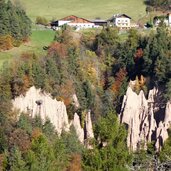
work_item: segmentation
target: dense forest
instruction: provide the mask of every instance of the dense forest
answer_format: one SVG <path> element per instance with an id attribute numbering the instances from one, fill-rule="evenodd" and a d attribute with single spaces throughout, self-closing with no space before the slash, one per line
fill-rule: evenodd
<path id="1" fill-rule="evenodd" d="M 5 62 L 0 71 L 0 170 L 5 171 L 79 171 L 83 170 L 88 171 L 119 171 L 153 169 L 160 166 L 166 170 L 171 168 L 171 136 L 169 130 L 169 137 L 160 152 L 157 153 L 153 142 L 147 145 L 147 151 L 140 148 L 134 153 L 129 150 L 126 143 L 127 134 L 127 130 L 125 125 L 119 123 L 118 115 L 121 109 L 121 105 L 130 80 L 135 80 L 135 84 L 132 88 L 138 95 L 142 89 L 146 96 L 151 88 L 156 87 L 162 91 L 162 98 L 165 102 L 171 99 L 171 34 L 168 28 L 161 24 L 156 30 L 144 35 L 140 34 L 137 30 L 131 29 L 128 32 L 128 38 L 123 41 L 120 38 L 118 29 L 113 27 L 106 27 L 99 31 L 90 30 L 81 32 L 76 32 L 72 28 L 65 26 L 56 32 L 53 42 L 47 47 L 42 48 L 47 51 L 44 56 L 39 56 L 32 52 L 26 52 L 17 57 L 9 62 Z M 92 148 L 87 148 L 79 142 L 74 126 L 69 132 L 62 131 L 62 135 L 58 135 L 54 127 L 48 118 L 44 122 L 39 115 L 33 118 L 27 113 L 21 113 L 20 115 L 18 110 L 14 110 L 11 101 L 20 95 L 25 95 L 28 89 L 33 85 L 43 91 L 50 93 L 53 98 L 59 101 L 63 101 L 66 107 L 69 120 L 72 121 L 75 111 L 79 115 L 82 125 L 84 124 L 85 114 L 87 111 L 91 110 L 93 124 L 94 138 L 89 141 Z M 10 1 L 0 0 L 0 50 L 4 50 L 9 49 L 14 46 L 18 46 L 24 41 L 28 39 L 31 33 L 31 22 L 20 5 L 16 3 L 12 4 Z M 72 98 L 73 93 L 77 95 L 80 106 L 76 107 L 73 103 Z M 167 5 L 162 1 L 148 1 L 153 6 Z"/>
<path id="2" fill-rule="evenodd" d="M 171 51 L 171 38 L 170 33 L 163 25 L 157 29 L 157 32 L 153 32 L 148 36 L 142 36 L 135 30 L 130 30 L 127 41 L 120 41 L 118 29 L 112 28 L 104 28 L 99 34 L 92 31 L 84 32 L 81 34 L 74 31 L 70 27 L 65 27 L 56 32 L 53 43 L 47 49 L 47 56 L 38 56 L 33 53 L 24 53 L 18 58 L 9 63 L 4 63 L 0 75 L 0 164 L 1 170 L 18 171 L 25 171 L 29 170 L 34 171 L 63 170 L 73 171 L 78 170 L 85 170 L 89 171 L 102 170 L 112 170 L 120 171 L 139 168 L 154 168 L 154 161 L 156 158 L 160 159 L 161 163 L 170 157 L 170 138 L 166 142 L 163 149 L 160 153 L 156 153 L 153 144 L 149 144 L 147 151 L 139 150 L 135 153 L 131 153 L 127 148 L 126 143 L 127 132 L 125 126 L 119 124 L 117 114 L 120 110 L 123 96 L 125 94 L 129 80 L 136 80 L 136 84 L 133 88 L 137 94 L 142 90 L 147 94 L 150 89 L 155 86 L 164 88 L 163 96 L 167 101 L 171 96 L 171 61 L 170 57 Z M 44 123 L 39 116 L 32 118 L 27 114 L 22 113 L 18 119 L 18 111 L 12 111 L 11 99 L 25 93 L 32 85 L 51 93 L 52 97 L 65 102 L 69 119 L 73 119 L 73 115 L 76 111 L 82 119 L 86 110 L 91 109 L 94 127 L 95 138 L 91 141 L 92 149 L 86 149 L 78 140 L 74 128 L 69 133 L 63 132 L 59 138 L 53 126 L 48 119 Z M 71 96 L 75 92 L 77 96 L 80 104 L 79 110 L 75 108 L 72 102 Z M 102 145 L 107 142 L 106 146 Z"/>
<path id="3" fill-rule="evenodd" d="M 27 16 L 25 12 L 22 8 L 20 4 L 16 2 L 14 5 L 11 1 L 6 2 L 5 0 L 0 0 L 0 51 L 3 50 L 7 50 L 12 48 L 13 47 L 18 47 L 23 41 L 27 41 L 31 33 L 31 21 Z"/>

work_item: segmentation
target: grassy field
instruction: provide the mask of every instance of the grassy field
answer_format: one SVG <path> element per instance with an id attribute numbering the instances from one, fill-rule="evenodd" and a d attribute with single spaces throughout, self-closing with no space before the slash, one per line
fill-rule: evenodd
<path id="1" fill-rule="evenodd" d="M 20 0 L 21 3 L 26 10 L 28 14 L 33 21 L 35 21 L 36 16 L 43 16 L 50 20 L 53 18 L 58 19 L 71 14 L 81 16 L 79 17 L 84 17 L 88 19 L 93 19 L 97 17 L 104 19 L 110 18 L 114 13 L 125 13 L 129 15 L 135 20 L 137 20 L 145 15 L 145 6 L 143 2 L 145 0 L 47 0 L 49 1 L 41 0 Z"/>
<path id="2" fill-rule="evenodd" d="M 2 52 L 0 52 L 0 67 L 2 66 L 3 62 L 4 62 L 11 59 L 21 55 L 22 53 L 27 51 L 28 52 L 35 52 L 37 54 L 43 54 L 46 52 L 43 50 L 43 46 L 48 46 L 53 40 L 55 32 L 51 30 L 35 30 L 37 29 L 33 30 L 30 42 L 27 43 L 22 45 L 18 48 L 14 48 L 8 51 Z"/>

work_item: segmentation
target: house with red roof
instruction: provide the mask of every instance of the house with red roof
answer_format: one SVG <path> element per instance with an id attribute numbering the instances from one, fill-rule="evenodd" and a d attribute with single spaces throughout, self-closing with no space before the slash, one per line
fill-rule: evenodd
<path id="1" fill-rule="evenodd" d="M 86 28 L 92 28 L 96 27 L 94 22 L 91 21 L 84 18 L 81 18 L 74 15 L 70 15 L 70 16 L 65 17 L 56 21 L 51 23 L 51 27 L 60 27 L 66 24 L 67 25 L 72 26 L 70 27 L 75 27 L 79 29 Z"/>

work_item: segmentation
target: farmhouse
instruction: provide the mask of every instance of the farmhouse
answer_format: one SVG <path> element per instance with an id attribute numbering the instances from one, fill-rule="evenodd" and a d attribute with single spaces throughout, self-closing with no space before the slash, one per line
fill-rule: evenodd
<path id="1" fill-rule="evenodd" d="M 71 15 L 63 18 L 59 20 L 55 21 L 51 23 L 51 27 L 54 29 L 60 28 L 61 26 L 65 25 L 65 24 L 78 29 L 87 28 L 96 28 L 102 26 L 107 26 L 107 25 L 119 27 L 121 29 L 128 29 L 133 27 L 137 27 L 137 25 L 136 24 L 131 22 L 131 17 L 130 17 L 125 14 L 114 14 L 110 19 L 106 20 L 97 19 L 93 20 L 90 20 L 83 18 L 78 17 L 74 15 Z"/>
<path id="2" fill-rule="evenodd" d="M 84 28 L 94 28 L 95 26 L 95 24 L 93 22 L 83 18 L 78 17 L 74 15 L 70 15 L 70 16 L 65 17 L 59 20 L 52 22 L 51 25 L 52 28 L 59 27 L 60 27 L 66 24 L 67 25 L 72 26 L 70 27 L 75 27 L 79 29 Z"/>
<path id="3" fill-rule="evenodd" d="M 108 18 L 108 23 L 109 21 L 110 25 L 113 25 L 122 29 L 123 28 L 127 28 L 125 29 L 130 28 L 131 28 L 131 17 L 130 17 L 125 14 L 117 14 L 113 15 L 109 20 Z"/>

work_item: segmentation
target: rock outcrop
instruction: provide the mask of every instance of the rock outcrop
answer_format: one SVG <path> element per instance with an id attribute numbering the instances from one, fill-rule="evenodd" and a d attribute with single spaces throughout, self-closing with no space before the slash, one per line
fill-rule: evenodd
<path id="1" fill-rule="evenodd" d="M 23 112 L 28 113 L 33 117 L 34 117 L 39 114 L 43 121 L 44 120 L 47 118 L 49 118 L 52 123 L 55 127 L 56 130 L 60 135 L 62 130 L 69 131 L 69 125 L 68 118 L 67 114 L 66 107 L 63 102 L 59 101 L 55 100 L 57 99 L 52 99 L 51 95 L 41 91 L 40 89 L 36 89 L 33 85 L 26 93 L 25 96 L 21 95 L 13 100 L 12 103 L 13 103 L 13 107 L 20 110 L 20 112 Z"/>
<path id="2" fill-rule="evenodd" d="M 74 127 L 76 131 L 76 133 L 80 142 L 83 143 L 84 143 L 84 130 L 81 126 L 80 119 L 77 113 L 75 113 L 74 116 L 73 123 L 72 124 Z"/>
<path id="3" fill-rule="evenodd" d="M 84 140 L 88 140 L 94 138 L 93 128 L 92 125 L 91 116 L 91 112 L 89 111 L 86 116 L 85 118 L 84 127 L 83 129 L 81 126 L 80 119 L 77 113 L 74 114 L 74 118 L 73 123 L 72 123 L 76 131 L 79 141 L 87 145 L 87 142 Z"/>
<path id="4" fill-rule="evenodd" d="M 92 124 L 91 116 L 91 112 L 89 110 L 88 112 L 85 119 L 85 137 L 86 135 L 85 139 L 90 139 L 94 138 L 94 134 Z"/>
<path id="5" fill-rule="evenodd" d="M 141 91 L 138 95 L 132 90 L 130 86 L 129 86 L 123 100 L 121 111 L 119 116 L 121 123 L 123 123 L 127 125 L 128 131 L 127 144 L 130 149 L 134 151 L 138 149 L 139 148 L 146 148 L 147 143 L 152 141 L 156 142 L 155 143 L 156 150 L 160 150 L 161 146 L 162 146 L 164 141 L 168 138 L 168 134 L 167 129 L 169 128 L 171 120 L 171 103 L 169 102 L 168 101 L 167 106 L 161 99 L 162 97 L 160 92 L 155 88 L 151 90 L 150 91 L 147 99 L 146 99 L 143 91 Z"/>
<path id="6" fill-rule="evenodd" d="M 25 96 L 21 95 L 12 101 L 14 110 L 15 109 L 17 109 L 21 112 L 28 113 L 30 114 L 30 116 L 34 117 L 38 115 L 44 120 L 47 118 L 49 118 L 51 122 L 55 127 L 55 128 L 59 135 L 61 134 L 62 130 L 69 131 L 71 125 L 73 125 L 76 131 L 78 138 L 79 139 L 81 143 L 85 143 L 85 139 L 89 139 L 94 138 L 93 130 L 92 126 L 91 115 L 90 111 L 86 114 L 84 128 L 81 127 L 80 119 L 77 113 L 74 114 L 74 118 L 69 124 L 68 117 L 66 107 L 64 103 L 55 99 L 52 98 L 50 94 L 41 91 L 41 89 L 37 89 L 33 86 L 26 92 Z M 79 107 L 79 103 L 76 95 L 74 93 L 73 98 L 73 103 L 77 109 Z"/>

